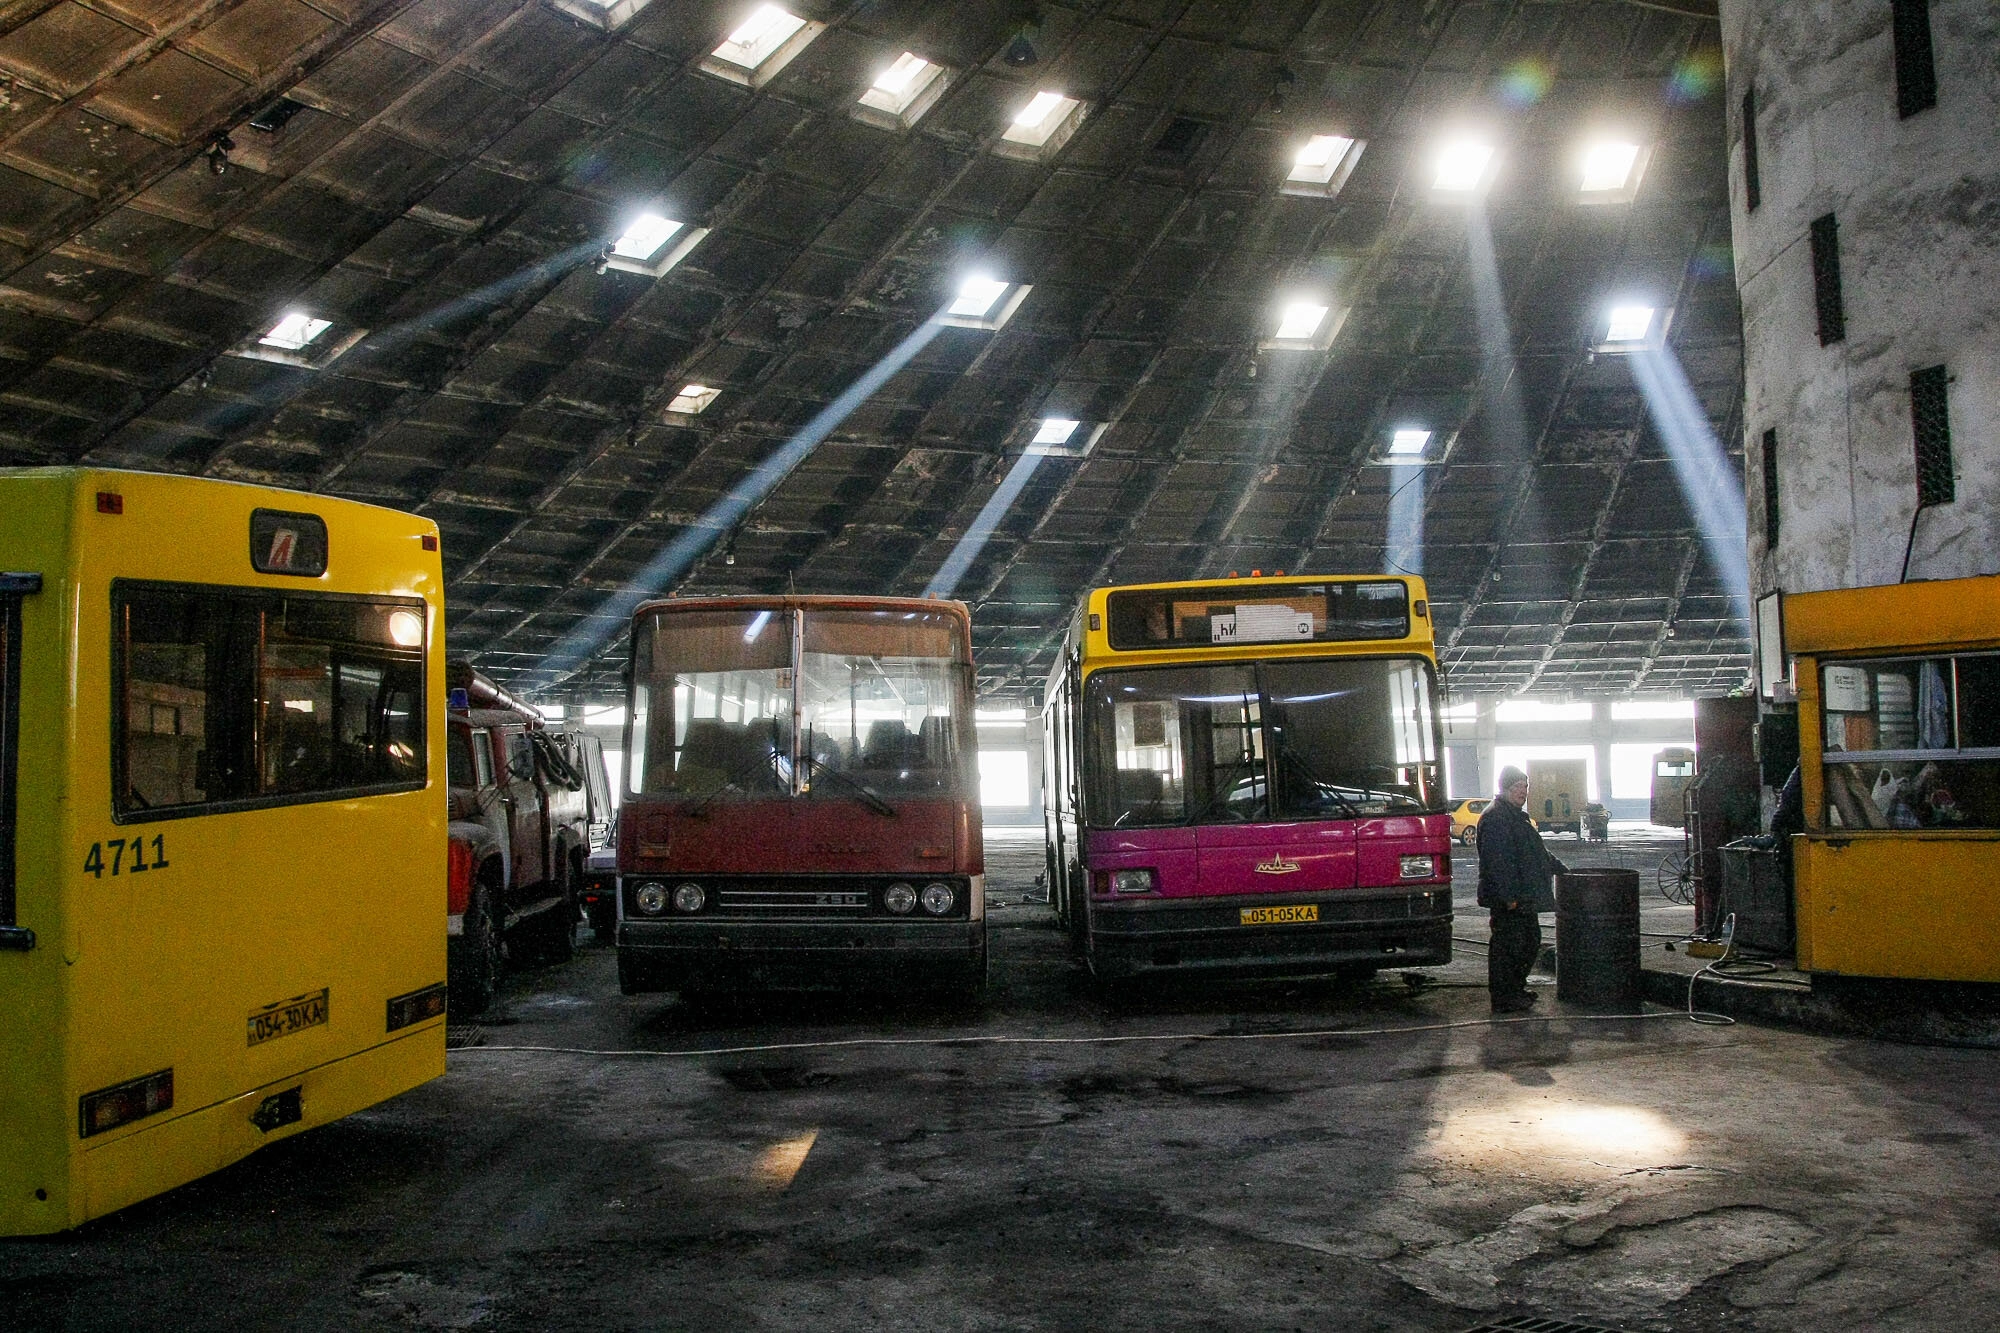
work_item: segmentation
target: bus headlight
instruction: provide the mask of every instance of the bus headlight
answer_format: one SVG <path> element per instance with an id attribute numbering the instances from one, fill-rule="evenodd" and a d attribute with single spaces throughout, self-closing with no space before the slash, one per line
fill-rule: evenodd
<path id="1" fill-rule="evenodd" d="M 893 913 L 906 914 L 912 911 L 917 904 L 918 896 L 914 887 L 907 883 L 897 882 L 888 886 L 883 895 L 884 906 Z"/>
<path id="2" fill-rule="evenodd" d="M 1436 873 L 1435 857 L 1428 855 L 1405 855 L 1400 858 L 1400 876 L 1404 879 L 1427 879 L 1434 878 Z"/>
<path id="3" fill-rule="evenodd" d="M 955 903 L 955 894 L 950 886 L 942 882 L 932 882 L 924 887 L 921 897 L 922 905 L 929 914 L 941 916 L 950 911 Z"/>
<path id="4" fill-rule="evenodd" d="M 705 903 L 705 892 L 699 884 L 688 882 L 676 887 L 673 894 L 673 904 L 676 910 L 683 913 L 694 913 L 700 911 Z"/>
<path id="5" fill-rule="evenodd" d="M 1153 892 L 1156 884 L 1154 871 L 1150 869 L 1115 870 L 1111 875 L 1111 886 L 1114 893 L 1124 894 L 1147 893 Z"/>
<path id="6" fill-rule="evenodd" d="M 637 886 L 633 894 L 634 903 L 641 912 L 647 915 L 659 915 L 665 911 L 667 903 L 667 894 L 664 886 L 656 882 L 648 881 Z"/>

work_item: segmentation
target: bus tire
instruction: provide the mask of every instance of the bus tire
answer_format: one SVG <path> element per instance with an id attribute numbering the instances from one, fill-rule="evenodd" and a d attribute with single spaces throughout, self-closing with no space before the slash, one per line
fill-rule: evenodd
<path id="1" fill-rule="evenodd" d="M 1066 924 L 1072 951 L 1079 955 L 1087 954 L 1089 900 L 1081 863 L 1072 862 L 1067 880 L 1066 907 Z"/>
<path id="2" fill-rule="evenodd" d="M 463 917 L 463 933 L 457 942 L 458 947 L 448 961 L 449 1013 L 462 1016 L 481 1013 L 494 999 L 501 963 L 500 932 L 493 920 L 490 891 L 483 884 L 474 894 Z"/>

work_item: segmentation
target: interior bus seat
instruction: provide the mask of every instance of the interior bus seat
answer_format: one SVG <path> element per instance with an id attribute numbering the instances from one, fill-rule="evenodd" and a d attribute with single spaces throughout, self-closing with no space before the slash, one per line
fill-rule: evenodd
<path id="1" fill-rule="evenodd" d="M 1119 769 L 1117 773 L 1117 784 L 1120 801 L 1123 807 L 1131 812 L 1134 819 L 1143 822 L 1150 822 L 1170 813 L 1178 813 L 1166 810 L 1165 787 L 1165 775 L 1156 769 Z"/>
<path id="2" fill-rule="evenodd" d="M 896 770 L 922 765 L 923 743 L 920 737 L 911 733 L 906 724 L 897 718 L 871 723 L 862 753 L 860 766 L 867 769 Z"/>
<path id="3" fill-rule="evenodd" d="M 706 791 L 719 786 L 727 779 L 732 766 L 733 739 L 730 735 L 731 725 L 716 719 L 691 719 L 676 755 L 674 789 L 685 791 Z"/>
<path id="4" fill-rule="evenodd" d="M 948 765 L 953 752 L 952 739 L 952 719 L 949 715 L 933 714 L 925 718 L 920 725 L 917 764 L 929 767 L 941 768 Z"/>

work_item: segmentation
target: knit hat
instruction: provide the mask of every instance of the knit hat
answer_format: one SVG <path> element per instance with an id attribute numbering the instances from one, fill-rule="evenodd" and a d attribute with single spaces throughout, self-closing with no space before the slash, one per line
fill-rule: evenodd
<path id="1" fill-rule="evenodd" d="M 1510 766 L 1502 770 L 1499 779 L 1497 790 L 1502 793 L 1518 783 L 1529 781 L 1526 773 L 1519 768 Z"/>

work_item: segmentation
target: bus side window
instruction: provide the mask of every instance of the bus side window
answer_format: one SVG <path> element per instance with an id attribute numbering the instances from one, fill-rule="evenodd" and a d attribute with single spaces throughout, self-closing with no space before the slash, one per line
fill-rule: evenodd
<path id="1" fill-rule="evenodd" d="M 420 785 L 426 773 L 422 651 L 393 642 L 392 621 L 409 609 L 400 604 L 303 593 L 277 597 L 256 589 L 118 583 L 112 592 L 118 669 L 114 690 L 121 717 L 114 736 L 114 808 L 122 815 L 233 802 L 309 799 L 376 787 Z"/>
<path id="2" fill-rule="evenodd" d="M 123 655 L 124 762 L 119 807 L 137 809 L 197 803 L 208 798 L 209 766 L 204 750 L 207 736 L 211 642 L 220 650 L 227 630 L 213 608 L 193 601 L 136 600 L 125 609 Z"/>

